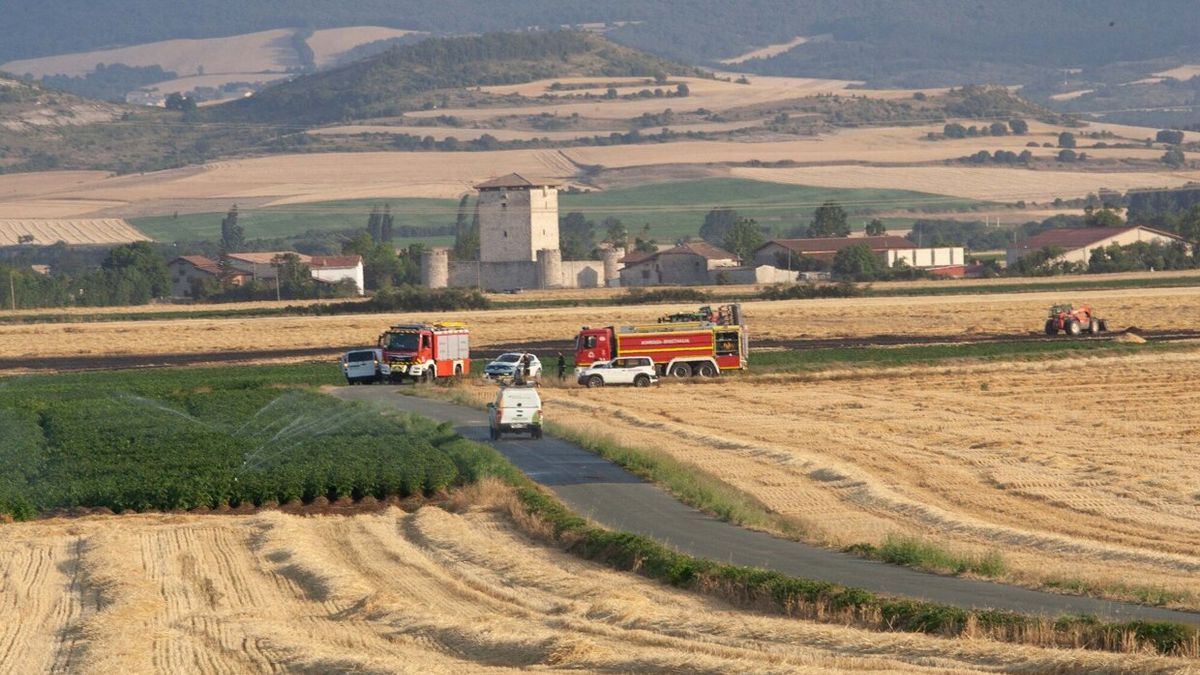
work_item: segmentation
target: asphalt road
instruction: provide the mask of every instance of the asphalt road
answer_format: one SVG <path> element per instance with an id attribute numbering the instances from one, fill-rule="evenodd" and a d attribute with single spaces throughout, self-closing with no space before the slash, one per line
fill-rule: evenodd
<path id="1" fill-rule="evenodd" d="M 1055 617 L 1065 614 L 1090 614 L 1113 620 L 1154 620 L 1200 625 L 1200 613 L 1183 612 L 1102 600 L 1040 592 L 1003 584 L 936 575 L 868 560 L 738 527 L 711 517 L 685 505 L 661 489 L 574 444 L 547 436 L 539 441 L 520 436 L 489 442 L 486 413 L 478 409 L 406 395 L 407 386 L 342 386 L 334 394 L 342 399 L 375 403 L 454 424 L 459 433 L 472 440 L 492 445 L 533 480 L 545 485 L 576 512 L 610 528 L 643 534 L 689 554 L 722 562 L 774 570 L 794 576 L 828 581 L 888 595 L 909 597 L 967 608 L 992 608 Z"/>

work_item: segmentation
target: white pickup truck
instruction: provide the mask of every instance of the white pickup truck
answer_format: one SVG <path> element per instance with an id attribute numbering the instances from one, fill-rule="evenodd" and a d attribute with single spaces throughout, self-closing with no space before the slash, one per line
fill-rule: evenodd
<path id="1" fill-rule="evenodd" d="M 646 356 L 635 356 L 595 362 L 577 372 L 577 380 L 580 385 L 594 388 L 609 385 L 618 385 L 625 384 L 640 387 L 645 387 L 658 382 L 658 375 L 651 358 Z"/>
<path id="2" fill-rule="evenodd" d="M 501 387 L 494 402 L 488 404 L 490 438 L 497 441 L 503 433 L 529 433 L 533 439 L 542 439 L 543 411 L 540 396 L 535 386 L 521 385 Z"/>

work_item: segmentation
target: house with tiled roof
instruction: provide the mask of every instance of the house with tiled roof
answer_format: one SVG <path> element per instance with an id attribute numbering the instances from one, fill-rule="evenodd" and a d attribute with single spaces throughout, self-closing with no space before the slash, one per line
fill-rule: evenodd
<path id="1" fill-rule="evenodd" d="M 808 238 L 796 239 L 774 239 L 764 244 L 754 251 L 753 258 L 756 265 L 771 265 L 786 269 L 796 269 L 801 258 L 814 258 L 830 263 L 840 250 L 850 246 L 866 245 L 889 267 L 903 265 L 927 270 L 931 273 L 947 276 L 960 276 L 965 273 L 965 250 L 961 247 L 922 248 L 903 237 L 892 235 L 876 236 Z"/>
<path id="2" fill-rule="evenodd" d="M 168 271 L 172 287 L 172 297 L 179 298 L 191 298 L 196 284 L 205 279 L 217 280 L 221 278 L 222 274 L 219 263 L 215 260 L 202 256 L 180 256 L 168 262 Z M 230 282 L 234 285 L 240 285 L 251 278 L 251 274 L 238 270 L 230 270 L 228 277 Z"/>
<path id="3" fill-rule="evenodd" d="M 1105 248 L 1114 244 L 1124 246 L 1139 242 L 1168 244 L 1175 243 L 1186 243 L 1183 239 L 1171 233 L 1141 225 L 1126 225 L 1114 227 L 1058 228 L 1048 230 L 1018 242 L 1007 251 L 1006 260 L 1008 265 L 1013 265 L 1024 256 L 1047 247 L 1060 249 L 1064 252 L 1057 260 L 1087 264 L 1090 258 L 1091 251 L 1097 248 Z"/>
<path id="4" fill-rule="evenodd" d="M 364 294 L 364 270 L 362 257 L 358 255 L 344 255 L 342 256 L 310 256 L 308 263 L 312 277 L 318 281 L 332 284 L 347 279 L 354 281 L 359 294 Z"/>
<path id="5" fill-rule="evenodd" d="M 714 269 L 738 267 L 738 260 L 736 255 L 705 242 L 686 242 L 669 249 L 643 255 L 632 253 L 623 257 L 624 266 L 620 271 L 621 286 L 686 285 L 702 285 L 714 283 Z"/>

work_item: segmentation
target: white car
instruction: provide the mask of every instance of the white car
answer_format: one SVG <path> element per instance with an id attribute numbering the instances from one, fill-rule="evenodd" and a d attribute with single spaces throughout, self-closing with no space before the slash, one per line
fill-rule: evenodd
<path id="1" fill-rule="evenodd" d="M 526 376 L 530 379 L 540 378 L 543 366 L 537 356 L 531 353 L 503 353 L 484 367 L 484 377 L 490 379 L 511 378 L 515 379 L 519 368 L 523 368 L 528 361 L 528 370 Z"/>
<path id="2" fill-rule="evenodd" d="M 383 361 L 382 350 L 378 349 L 364 349 L 347 352 L 340 359 L 344 374 L 349 384 L 374 382 L 379 383 L 390 377 L 390 366 Z"/>
<path id="3" fill-rule="evenodd" d="M 503 433 L 529 433 L 534 440 L 542 438 L 543 413 L 541 399 L 535 386 L 518 385 L 501 387 L 494 402 L 488 404 L 490 437 L 493 441 L 499 439 Z"/>
<path id="4" fill-rule="evenodd" d="M 618 358 L 608 361 L 599 361 L 579 370 L 577 374 L 578 383 L 588 387 L 599 387 L 609 385 L 629 384 L 640 387 L 644 387 L 658 382 L 659 378 L 655 367 L 650 357 L 639 356 Z"/>

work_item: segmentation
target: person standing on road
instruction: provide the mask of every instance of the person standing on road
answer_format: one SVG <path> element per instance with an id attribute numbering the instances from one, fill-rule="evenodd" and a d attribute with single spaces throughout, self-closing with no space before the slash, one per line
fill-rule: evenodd
<path id="1" fill-rule="evenodd" d="M 560 351 L 558 354 L 557 361 L 558 379 L 561 381 L 565 379 L 566 363 L 564 355 Z"/>

